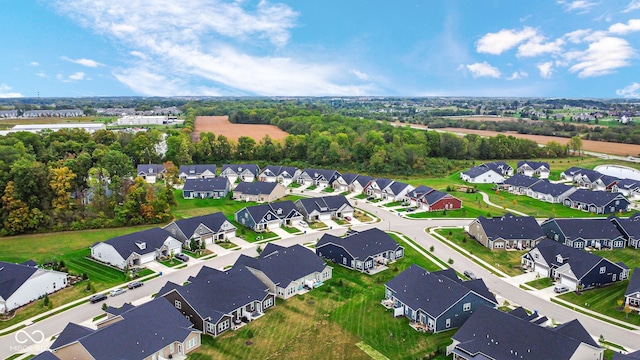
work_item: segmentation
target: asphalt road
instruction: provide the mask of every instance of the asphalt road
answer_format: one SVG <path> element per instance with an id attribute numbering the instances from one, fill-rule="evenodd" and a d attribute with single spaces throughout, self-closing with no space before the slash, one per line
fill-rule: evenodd
<path id="1" fill-rule="evenodd" d="M 483 279 L 491 291 L 515 304 L 519 304 L 529 309 L 536 310 L 541 314 L 562 323 L 577 318 L 594 337 L 602 335 L 608 340 L 621 345 L 628 349 L 640 349 L 640 332 L 630 331 L 570 310 L 562 306 L 549 302 L 510 284 L 489 272 L 466 257 L 426 233 L 424 228 L 439 226 L 464 226 L 470 223 L 471 219 L 448 219 L 412 220 L 404 218 L 367 203 L 359 201 L 357 206 L 379 217 L 381 222 L 356 227 L 363 229 L 375 226 L 383 230 L 403 233 L 426 249 L 434 247 L 433 255 L 444 261 L 453 260 L 452 267 L 459 271 L 470 270 Z M 27 350 L 33 352 L 43 351 L 50 344 L 46 341 L 63 330 L 68 322 L 81 323 L 89 320 L 103 313 L 101 309 L 103 302 L 95 304 L 84 304 L 24 328 L 20 335 L 16 338 L 17 332 L 0 337 L 0 358 L 5 358 L 17 352 L 25 352 L 20 348 L 30 346 Z M 255 248 L 249 248 L 205 261 L 190 261 L 188 267 L 168 273 L 160 277 L 147 281 L 143 287 L 129 291 L 116 297 L 111 297 L 105 302 L 109 305 L 118 307 L 127 302 L 139 302 L 145 299 L 150 299 L 150 295 L 156 293 L 168 281 L 181 284 L 190 276 L 195 275 L 203 265 L 221 269 L 234 263 L 241 253 L 251 256 L 256 256 Z M 305 243 L 319 239 L 321 233 L 311 233 L 276 241 L 276 243 L 286 246 Z M 344 233 L 346 228 L 329 230 L 328 232 L 336 235 Z M 37 331 L 44 333 L 44 342 L 34 344 L 34 340 L 40 340 Z M 27 338 L 24 334 L 32 334 L 34 339 Z"/>

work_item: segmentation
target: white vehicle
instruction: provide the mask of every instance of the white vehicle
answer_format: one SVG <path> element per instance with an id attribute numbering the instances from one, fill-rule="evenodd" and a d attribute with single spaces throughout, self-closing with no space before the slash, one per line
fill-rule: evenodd
<path id="1" fill-rule="evenodd" d="M 554 292 L 557 293 L 562 293 L 566 292 L 570 290 L 569 287 L 563 284 L 558 284 L 554 286 Z"/>
<path id="2" fill-rule="evenodd" d="M 304 221 L 301 220 L 299 223 L 300 226 L 306 228 L 308 227 L 308 223 Z"/>
<path id="3" fill-rule="evenodd" d="M 111 296 L 111 297 L 123 294 L 127 290 L 120 288 L 110 291 L 109 295 Z"/>

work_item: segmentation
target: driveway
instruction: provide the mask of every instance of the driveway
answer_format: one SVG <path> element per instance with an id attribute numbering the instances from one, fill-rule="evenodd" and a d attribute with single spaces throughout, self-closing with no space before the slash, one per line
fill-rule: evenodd
<path id="1" fill-rule="evenodd" d="M 280 237 L 282 239 L 293 236 L 296 236 L 288 232 L 281 228 L 270 228 L 270 231 L 274 233 Z"/>

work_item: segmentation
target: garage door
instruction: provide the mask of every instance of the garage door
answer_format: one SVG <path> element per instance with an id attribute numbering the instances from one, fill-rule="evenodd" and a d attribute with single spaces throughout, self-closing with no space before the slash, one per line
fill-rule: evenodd
<path id="1" fill-rule="evenodd" d="M 576 290 L 577 288 L 577 280 L 561 275 L 560 278 L 560 283 L 565 285 L 569 287 L 572 290 Z"/>
<path id="2" fill-rule="evenodd" d="M 151 262 L 155 260 L 155 252 L 151 252 L 151 253 L 143 255 L 140 258 L 140 264 L 143 264 Z"/>
<path id="3" fill-rule="evenodd" d="M 544 277 L 548 277 L 549 275 L 549 271 L 548 267 L 545 266 L 540 264 L 535 264 L 535 268 L 534 270 L 542 276 Z"/>
<path id="4" fill-rule="evenodd" d="M 267 224 L 267 225 L 269 229 L 280 228 L 280 221 L 278 220 L 274 221 L 269 221 Z"/>
<path id="5" fill-rule="evenodd" d="M 319 216 L 319 219 L 320 221 L 331 220 L 331 214 L 323 214 Z"/>
<path id="6" fill-rule="evenodd" d="M 213 241 L 213 236 L 212 234 L 201 237 L 201 241 L 202 241 L 206 244 L 211 244 Z"/>

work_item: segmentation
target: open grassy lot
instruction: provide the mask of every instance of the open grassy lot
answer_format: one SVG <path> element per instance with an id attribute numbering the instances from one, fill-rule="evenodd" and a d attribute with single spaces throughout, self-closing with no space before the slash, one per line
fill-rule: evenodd
<path id="1" fill-rule="evenodd" d="M 400 240 L 405 247 L 405 257 L 392 265 L 388 270 L 371 276 L 349 270 L 339 265 L 334 266 L 332 279 L 319 288 L 306 294 L 284 301 L 278 300 L 276 307 L 267 311 L 265 316 L 235 332 L 230 332 L 216 339 L 203 337 L 203 345 L 189 358 L 198 360 L 213 359 L 371 359 L 355 345 L 362 342 L 391 359 L 408 359 L 423 358 L 440 347 L 447 346 L 454 331 L 437 334 L 419 333 L 411 328 L 407 318 L 394 318 L 391 311 L 379 305 L 384 296 L 384 284 L 414 262 L 429 270 L 440 270 L 437 266 L 424 258 Z"/>
<path id="2" fill-rule="evenodd" d="M 628 315 L 624 313 L 623 308 L 617 304 L 619 300 L 624 300 L 624 295 L 629 282 L 627 280 L 605 287 L 586 290 L 579 295 L 574 292 L 571 292 L 561 295 L 560 298 L 575 304 L 622 321 L 625 321 L 635 325 L 640 325 L 640 316 L 637 312 L 633 312 Z"/>
<path id="3" fill-rule="evenodd" d="M 459 210 L 436 211 L 430 212 L 421 211 L 419 212 L 407 213 L 406 217 L 419 219 L 426 218 L 476 218 L 480 216 L 486 216 L 490 214 L 491 216 L 500 215 L 503 213 L 500 209 L 493 208 L 486 211 L 472 207 L 466 207 Z"/>
<path id="4" fill-rule="evenodd" d="M 181 190 L 175 190 L 174 194 L 177 201 L 178 205 L 171 208 L 171 210 L 175 217 L 179 219 L 208 214 L 216 212 L 223 212 L 227 217 L 231 216 L 233 219 L 233 214 L 244 207 L 256 205 L 258 204 L 255 202 L 237 201 L 227 198 L 215 199 L 184 199 Z M 288 195 L 278 201 L 290 200 L 295 202 L 298 199 L 303 198 L 303 196 L 295 195 Z"/>
<path id="5" fill-rule="evenodd" d="M 463 229 L 437 229 L 437 233 L 443 236 L 459 246 L 465 249 L 474 255 L 507 274 L 507 275 L 514 276 L 522 274 L 520 267 L 521 255 L 525 252 L 512 250 L 508 251 L 504 250 L 498 250 L 492 251 L 482 245 L 474 239 L 469 236 Z"/>
<path id="6" fill-rule="evenodd" d="M 593 251 L 594 254 L 601 256 L 615 263 L 619 262 L 623 262 L 632 270 L 637 267 L 640 267 L 640 260 L 638 256 L 639 250 L 627 247 L 626 248 L 620 249 L 607 250 Z"/>

